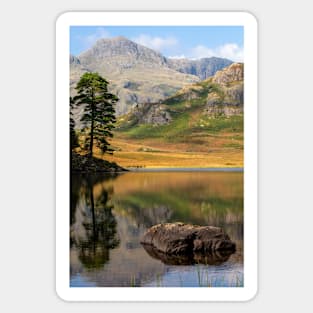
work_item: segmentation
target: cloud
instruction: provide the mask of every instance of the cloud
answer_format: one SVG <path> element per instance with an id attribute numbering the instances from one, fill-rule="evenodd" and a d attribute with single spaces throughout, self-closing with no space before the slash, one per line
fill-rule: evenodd
<path id="1" fill-rule="evenodd" d="M 212 56 L 230 59 L 229 60 L 242 62 L 244 57 L 243 52 L 243 48 L 239 47 L 237 44 L 233 43 L 228 43 L 221 46 L 219 46 L 215 48 L 209 48 L 205 46 L 201 45 L 199 45 L 195 47 L 191 50 L 191 58 L 197 59 L 207 57 L 212 57 Z"/>
<path id="2" fill-rule="evenodd" d="M 179 55 L 170 56 L 167 58 L 171 59 L 184 59 L 187 57 L 183 54 Z"/>
<path id="3" fill-rule="evenodd" d="M 138 36 L 131 39 L 137 43 L 155 50 L 160 51 L 165 48 L 172 47 L 176 45 L 177 45 L 178 41 L 176 38 L 172 37 L 164 37 L 166 38 L 158 37 L 153 37 L 149 35 L 142 34 Z"/>
<path id="4" fill-rule="evenodd" d="M 109 32 L 104 28 L 102 27 L 100 27 L 96 29 L 95 32 L 86 36 L 78 36 L 78 38 L 76 39 L 80 40 L 81 44 L 82 45 L 84 49 L 90 48 L 98 39 L 105 38 L 109 38 L 111 37 Z"/>

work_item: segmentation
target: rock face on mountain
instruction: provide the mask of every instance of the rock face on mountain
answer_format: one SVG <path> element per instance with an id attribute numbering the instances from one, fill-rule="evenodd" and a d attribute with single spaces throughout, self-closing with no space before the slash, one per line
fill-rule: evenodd
<path id="1" fill-rule="evenodd" d="M 212 81 L 214 82 L 225 86 L 226 85 L 233 82 L 242 82 L 244 78 L 244 67 L 242 63 L 234 63 L 229 66 L 223 69 L 216 72 L 214 76 Z"/>
<path id="2" fill-rule="evenodd" d="M 71 65 L 80 64 L 80 63 L 79 59 L 75 56 L 70 54 L 69 60 L 70 64 Z"/>
<path id="3" fill-rule="evenodd" d="M 96 72 L 107 79 L 110 83 L 109 87 L 111 91 L 117 95 L 120 100 L 116 106 L 116 110 L 117 116 L 127 113 L 138 103 L 151 102 L 155 102 L 166 97 L 171 95 L 184 86 L 199 80 L 197 76 L 182 73 L 168 67 L 166 59 L 159 53 L 153 50 L 137 44 L 123 37 L 117 37 L 110 39 L 101 39 L 96 42 L 94 46 L 77 57 L 79 64 L 72 59 L 71 67 L 71 94 L 75 93 L 74 87 L 82 74 L 87 71 Z"/>
<path id="4" fill-rule="evenodd" d="M 229 66 L 217 72 L 212 78 L 212 82 L 218 86 L 214 92 L 208 94 L 206 109 L 207 114 L 210 115 L 218 116 L 222 115 L 229 116 L 241 114 L 243 113 L 244 92 L 244 86 L 243 82 L 244 76 L 244 67 L 242 63 L 234 63 Z"/>
<path id="5" fill-rule="evenodd" d="M 161 104 L 157 103 L 147 103 L 145 104 L 138 104 L 134 110 L 133 109 L 133 114 L 137 119 L 137 124 L 141 124 L 164 125 L 169 123 L 173 120 L 169 112 L 167 111 L 165 106 Z"/>
<path id="6" fill-rule="evenodd" d="M 212 57 L 210 58 L 203 58 L 198 60 L 178 59 L 168 59 L 168 65 L 172 68 L 180 72 L 197 76 L 202 80 L 214 75 L 220 69 L 230 65 L 232 61 L 225 59 Z"/>
<path id="7" fill-rule="evenodd" d="M 124 37 L 118 37 L 107 39 L 100 39 L 91 48 L 77 56 L 70 55 L 70 91 L 71 95 L 75 94 L 75 86 L 82 74 L 89 71 L 98 73 L 110 82 L 109 89 L 118 96 L 120 100 L 116 106 L 116 113 L 118 117 L 129 112 L 140 103 L 156 103 L 174 94 L 183 87 L 199 81 L 209 75 L 213 75 L 216 71 L 221 69 L 232 62 L 225 59 L 213 58 L 203 59 L 196 61 L 167 59 L 159 53 L 153 50 L 138 44 Z M 74 118 L 79 125 L 79 112 L 74 110 Z"/>
<path id="8" fill-rule="evenodd" d="M 149 49 L 130 40 L 124 37 L 121 36 L 109 39 L 99 39 L 92 48 L 82 53 L 79 57 L 83 64 L 87 64 L 93 67 L 95 66 L 99 68 L 108 65 L 108 66 L 115 65 L 123 69 L 127 69 L 140 64 L 147 65 L 154 68 L 166 65 L 166 58 L 159 53 L 151 49 Z"/>

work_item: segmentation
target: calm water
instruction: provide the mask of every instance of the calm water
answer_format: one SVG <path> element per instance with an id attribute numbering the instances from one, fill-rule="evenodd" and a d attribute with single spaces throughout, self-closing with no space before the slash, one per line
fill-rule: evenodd
<path id="1" fill-rule="evenodd" d="M 73 175 L 70 220 L 70 283 L 72 287 L 127 287 L 131 286 L 190 287 L 242 287 L 244 281 L 243 270 L 243 172 L 197 172 L 129 172 L 114 177 L 105 175 L 89 176 Z M 200 225 L 210 225 L 223 227 L 237 246 L 236 252 L 227 256 L 217 254 L 194 260 L 175 259 L 157 255 L 148 251 L 140 244 L 140 239 L 148 227 L 163 222 L 176 222 L 178 221 Z"/>

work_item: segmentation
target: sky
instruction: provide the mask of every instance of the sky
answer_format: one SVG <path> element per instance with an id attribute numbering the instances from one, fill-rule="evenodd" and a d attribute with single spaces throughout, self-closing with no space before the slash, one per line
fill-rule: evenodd
<path id="1" fill-rule="evenodd" d="M 211 56 L 226 58 L 235 61 L 243 62 L 243 27 L 239 26 L 70 26 L 70 53 L 77 56 L 82 52 L 88 49 L 100 38 L 110 38 L 118 36 L 123 36 L 137 43 L 155 50 L 170 58 L 182 58 L 197 59 L 205 57 L 213 57 Z"/>

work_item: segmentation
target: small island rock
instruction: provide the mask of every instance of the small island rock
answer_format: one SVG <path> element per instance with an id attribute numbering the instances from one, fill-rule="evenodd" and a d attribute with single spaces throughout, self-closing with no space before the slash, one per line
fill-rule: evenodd
<path id="1" fill-rule="evenodd" d="M 225 251 L 234 252 L 236 248 L 235 244 L 223 230 L 222 228 L 210 226 L 200 226 L 181 223 L 166 223 L 153 226 L 147 230 L 140 242 L 145 245 L 150 245 L 159 251 L 168 254 L 180 255 L 198 253 L 211 253 L 217 251 Z"/>

